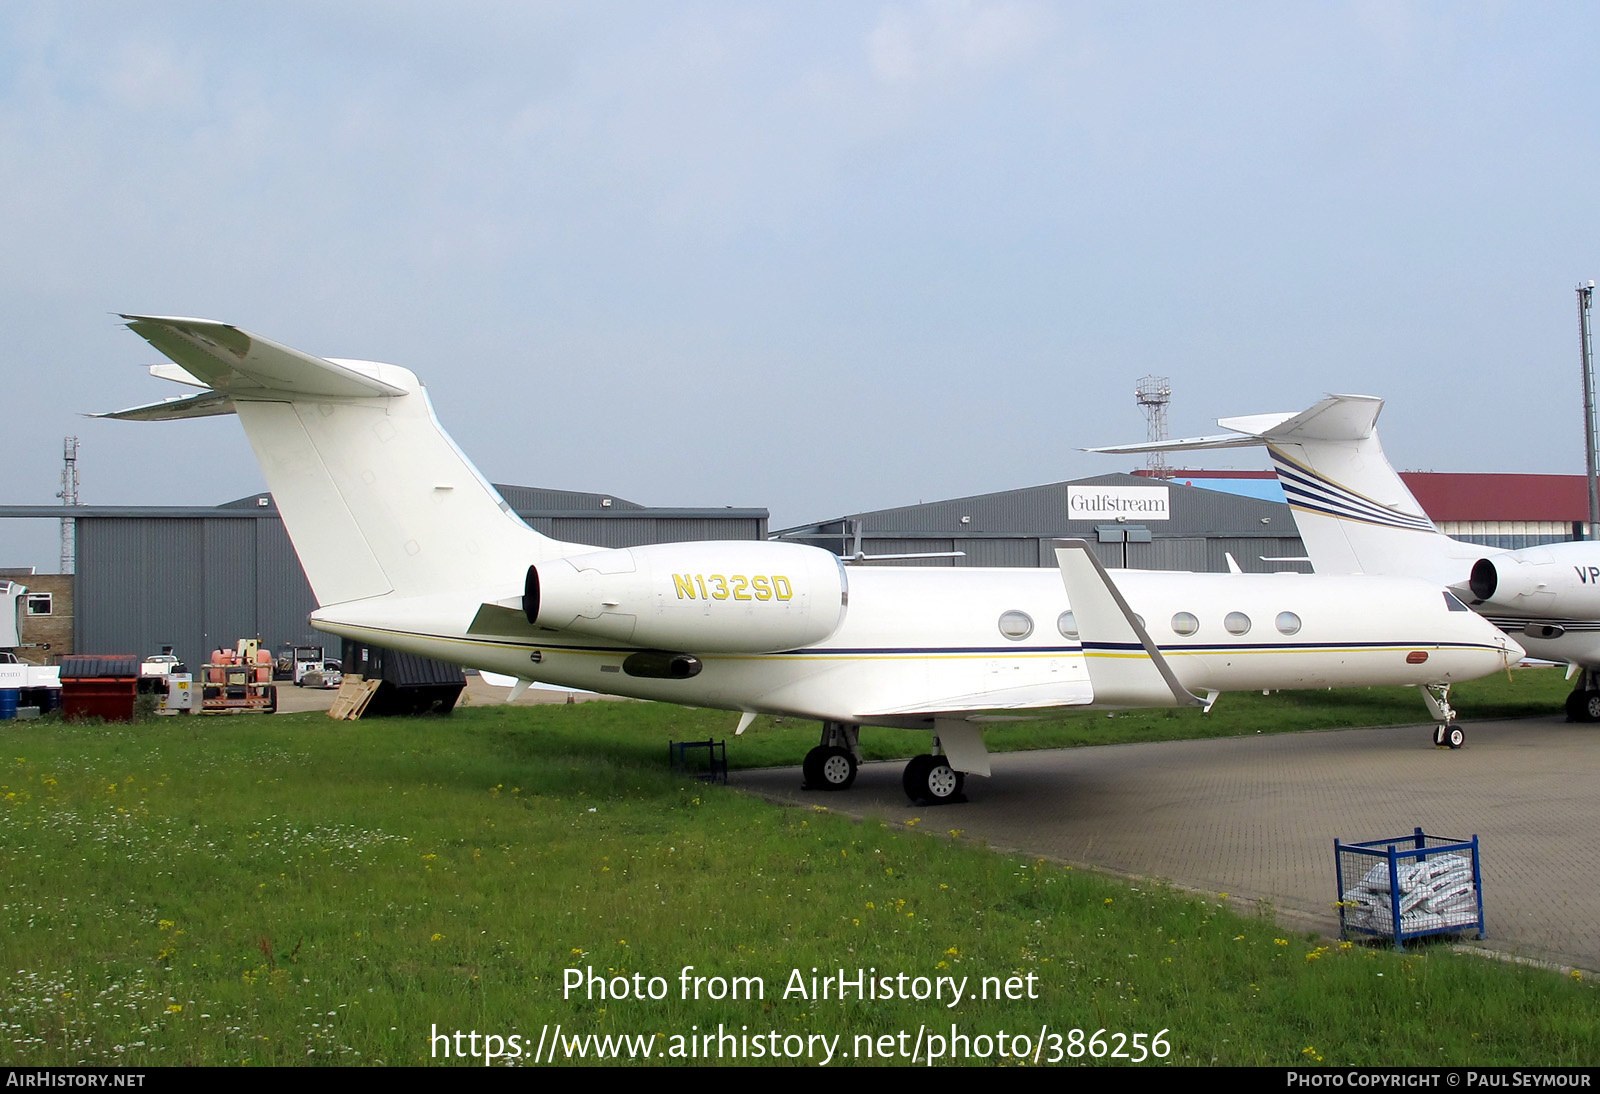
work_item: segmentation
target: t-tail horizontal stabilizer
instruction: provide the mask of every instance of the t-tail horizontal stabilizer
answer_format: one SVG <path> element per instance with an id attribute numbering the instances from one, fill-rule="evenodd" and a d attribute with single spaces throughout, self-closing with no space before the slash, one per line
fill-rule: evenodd
<path id="1" fill-rule="evenodd" d="M 1089 449 L 1099 453 L 1121 454 L 1260 446 L 1267 449 L 1313 566 L 1320 573 L 1363 573 L 1427 577 L 1446 583 L 1460 580 L 1460 574 L 1482 550 L 1441 535 L 1384 455 L 1375 425 L 1384 401 L 1371 395 L 1331 395 L 1302 412 L 1266 414 L 1218 419 L 1231 434 Z"/>
<path id="2" fill-rule="evenodd" d="M 315 356 L 217 321 L 192 318 L 124 315 L 129 327 L 179 366 L 179 370 L 166 368 L 154 374 L 181 383 L 194 383 L 238 395 L 256 394 L 300 398 L 356 398 L 407 395 L 408 387 L 380 378 L 381 365 Z"/>
<path id="3" fill-rule="evenodd" d="M 1331 395 L 1304 411 L 1261 414 L 1219 419 L 1218 424 L 1232 432 L 1223 435 L 1144 442 L 1127 445 L 1091 448 L 1084 451 L 1109 454 L 1126 454 L 1159 451 L 1185 451 L 1258 446 L 1270 447 L 1274 444 L 1313 442 L 1356 442 L 1374 436 L 1376 420 L 1383 406 L 1383 399 L 1364 395 Z"/>
<path id="4" fill-rule="evenodd" d="M 1053 545 L 1082 645 L 1096 707 L 1149 707 L 1204 706 L 1206 701 L 1183 688 L 1166 659 L 1084 540 L 1056 540 Z"/>
<path id="5" fill-rule="evenodd" d="M 208 391 L 202 394 L 190 396 L 177 396 L 119 411 L 91 414 L 90 417 L 135 421 L 165 421 L 233 414 L 237 411 L 231 396 L 219 391 Z"/>

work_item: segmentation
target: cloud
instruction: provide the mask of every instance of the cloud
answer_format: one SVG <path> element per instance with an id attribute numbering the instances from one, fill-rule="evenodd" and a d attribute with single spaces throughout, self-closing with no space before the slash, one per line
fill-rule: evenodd
<path id="1" fill-rule="evenodd" d="M 1032 2 L 981 3 L 970 0 L 928 0 L 919 4 L 899 4 L 887 9 L 867 37 L 867 55 L 872 73 L 882 83 L 893 85 L 938 83 L 1002 69 L 1031 58 L 1050 22 L 1048 9 Z"/>

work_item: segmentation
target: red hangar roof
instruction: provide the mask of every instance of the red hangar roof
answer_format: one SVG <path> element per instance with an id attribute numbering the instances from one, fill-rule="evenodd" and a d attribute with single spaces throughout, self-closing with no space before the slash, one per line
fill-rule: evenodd
<path id="1" fill-rule="evenodd" d="M 1400 476 L 1425 512 L 1435 521 L 1587 521 L 1588 509 L 1586 478 L 1580 475 L 1526 474 L 1467 474 L 1424 472 L 1401 472 Z"/>
<path id="2" fill-rule="evenodd" d="M 1587 521 L 1587 486 L 1583 475 L 1401 472 L 1400 477 L 1432 520 L 1451 522 L 1495 522 L 1518 521 L 1580 522 Z M 1206 481 L 1275 479 L 1275 472 L 1262 470 L 1224 470 L 1172 469 L 1167 476 L 1173 481 L 1208 486 Z M 1149 469 L 1136 469 L 1132 474 L 1154 478 Z"/>

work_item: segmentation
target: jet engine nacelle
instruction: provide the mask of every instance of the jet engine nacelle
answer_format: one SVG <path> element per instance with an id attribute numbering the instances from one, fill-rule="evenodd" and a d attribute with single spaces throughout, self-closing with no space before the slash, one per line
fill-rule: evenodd
<path id="1" fill-rule="evenodd" d="M 828 639 L 842 623 L 847 605 L 847 580 L 840 558 L 820 548 L 790 543 L 741 541 L 661 544 L 596 552 L 538 563 L 528 569 L 523 606 L 528 620 L 534 625 L 647 647 L 695 652 L 766 653 L 803 647 Z"/>
<path id="2" fill-rule="evenodd" d="M 1600 546 L 1585 541 L 1532 548 L 1481 559 L 1473 565 L 1468 585 L 1475 600 L 1490 607 L 1543 615 L 1577 618 L 1593 618 L 1600 615 Z"/>

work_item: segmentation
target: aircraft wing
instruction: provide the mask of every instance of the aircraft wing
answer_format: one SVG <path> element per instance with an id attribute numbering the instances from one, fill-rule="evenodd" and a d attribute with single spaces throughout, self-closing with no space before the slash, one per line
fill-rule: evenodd
<path id="1" fill-rule="evenodd" d="M 1091 704 L 1095 697 L 1086 679 L 1078 679 L 941 697 L 922 703 L 858 712 L 860 718 L 880 718 L 904 715 L 922 718 L 939 715 L 970 715 L 988 713 L 1000 713 Z"/>

